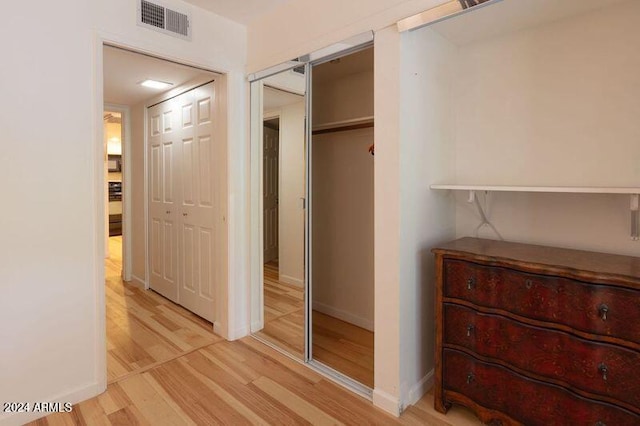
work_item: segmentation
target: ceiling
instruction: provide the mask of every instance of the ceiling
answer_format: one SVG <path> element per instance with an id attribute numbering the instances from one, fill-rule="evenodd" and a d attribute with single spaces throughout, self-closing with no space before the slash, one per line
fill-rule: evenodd
<path id="1" fill-rule="evenodd" d="M 266 13 L 279 6 L 293 0 L 184 0 L 187 2 L 206 10 L 208 10 L 218 15 L 225 17 L 241 24 L 246 25 L 259 16 Z"/>
<path id="2" fill-rule="evenodd" d="M 213 80 L 214 74 L 201 70 L 116 48 L 105 46 L 103 67 L 104 75 L 104 103 L 132 106 L 149 99 L 154 98 L 166 91 L 144 87 L 138 84 L 142 80 L 151 79 L 172 83 L 174 88 L 193 80 L 209 77 Z"/>
<path id="3" fill-rule="evenodd" d="M 304 101 L 304 96 L 298 95 L 271 87 L 265 86 L 264 90 L 263 107 L 263 111 L 266 112 L 281 108 L 281 107 Z"/>

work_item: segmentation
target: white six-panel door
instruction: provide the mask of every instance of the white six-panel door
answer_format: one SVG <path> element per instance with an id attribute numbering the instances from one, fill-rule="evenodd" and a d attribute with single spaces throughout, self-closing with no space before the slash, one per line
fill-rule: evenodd
<path id="1" fill-rule="evenodd" d="M 223 282 L 221 262 L 224 248 L 224 201 L 220 188 L 224 178 L 225 146 L 215 138 L 215 90 L 212 82 L 150 108 L 148 116 L 150 120 L 149 141 L 150 177 L 149 181 L 150 209 L 149 243 L 151 271 L 151 288 L 211 322 L 215 321 L 215 306 L 214 289 Z M 156 140 L 155 123 L 159 120 L 170 123 L 170 131 L 162 132 L 167 125 L 161 126 L 161 140 Z M 164 233 L 154 232 L 155 228 L 164 229 Z M 165 197 L 157 197 L 164 192 L 169 195 Z"/>
<path id="2" fill-rule="evenodd" d="M 263 240 L 264 250 L 264 262 L 266 263 L 278 258 L 278 239 L 279 235 L 278 224 L 279 173 L 279 131 L 264 126 L 263 159 L 263 203 L 264 215 L 263 222 L 264 236 Z"/>
<path id="3" fill-rule="evenodd" d="M 148 140 L 149 182 L 149 225 L 148 229 L 149 247 L 150 287 L 172 301 L 178 302 L 177 271 L 177 233 L 176 186 L 175 181 L 176 177 L 175 162 L 177 142 L 176 125 L 177 124 L 175 106 L 169 101 L 150 108 L 148 112 L 149 123 Z"/>

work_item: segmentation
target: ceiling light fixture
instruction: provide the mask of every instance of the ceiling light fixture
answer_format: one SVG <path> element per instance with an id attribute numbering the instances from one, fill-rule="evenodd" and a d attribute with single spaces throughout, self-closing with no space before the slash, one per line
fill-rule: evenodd
<path id="1" fill-rule="evenodd" d="M 145 87 L 147 87 L 155 89 L 165 89 L 170 87 L 174 85 L 171 83 L 160 81 L 149 79 L 147 79 L 139 83 L 141 85 Z"/>

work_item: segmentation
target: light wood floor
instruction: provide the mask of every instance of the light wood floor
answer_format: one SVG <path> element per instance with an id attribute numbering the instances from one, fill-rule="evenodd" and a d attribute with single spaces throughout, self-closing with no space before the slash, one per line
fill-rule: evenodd
<path id="1" fill-rule="evenodd" d="M 374 347 L 374 334 L 367 330 L 316 311 L 313 311 L 313 358 L 371 388 L 374 384 Z M 258 335 L 300 359 L 303 359 L 304 345 L 304 289 L 300 287 L 281 282 L 279 278 L 278 262 L 271 262 L 264 265 L 264 301 L 265 325 Z"/>
<path id="2" fill-rule="evenodd" d="M 122 237 L 110 237 L 109 242 L 110 257 L 105 261 L 106 288 L 107 346 L 108 381 L 112 382 L 135 372 L 147 369 L 223 339 L 213 333 L 212 324 L 150 290 L 146 291 L 122 280 L 121 276 L 122 262 Z"/>
<path id="3" fill-rule="evenodd" d="M 264 265 L 264 328 L 257 333 L 262 338 L 274 344 L 297 358 L 302 359 L 304 351 L 304 288 L 281 282 L 279 278 L 279 271 L 277 262 L 271 262 Z"/>
<path id="4" fill-rule="evenodd" d="M 123 290 L 114 294 L 122 294 L 132 312 L 120 311 L 128 320 L 118 322 L 122 328 L 127 321 L 142 329 L 147 337 L 137 342 L 132 331 L 129 337 L 114 338 L 111 333 L 109 345 L 113 355 L 128 372 L 111 380 L 105 393 L 74 406 L 71 413 L 53 414 L 30 425 L 192 425 L 296 424 L 395 425 L 474 426 L 482 424 L 467 410 L 455 407 L 445 416 L 433 410 L 433 395 L 428 394 L 414 406 L 408 408 L 398 420 L 376 408 L 369 402 L 334 384 L 303 365 L 249 337 L 233 342 L 227 342 L 209 332 L 203 321 L 176 306 L 156 295 L 122 283 Z M 148 344 L 164 346 L 174 355 L 156 358 L 146 365 L 142 360 L 150 356 Z M 112 270 L 107 272 L 107 287 L 114 286 L 119 278 L 117 259 L 111 258 Z M 214 341 L 203 346 L 180 349 L 189 339 L 188 335 L 197 340 L 210 338 Z M 178 330 L 166 323 L 165 318 L 181 326 Z M 129 353 L 132 358 L 125 362 L 119 360 Z M 139 349 L 148 355 L 137 354 Z M 143 315 L 141 308 L 149 311 Z M 136 350 L 130 350 L 135 342 Z"/>

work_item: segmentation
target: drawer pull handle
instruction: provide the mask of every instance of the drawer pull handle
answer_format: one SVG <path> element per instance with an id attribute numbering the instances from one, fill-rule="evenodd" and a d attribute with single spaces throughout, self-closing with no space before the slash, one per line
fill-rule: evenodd
<path id="1" fill-rule="evenodd" d="M 475 279 L 473 278 L 468 278 L 467 281 L 467 290 L 472 290 L 475 286 Z"/>
<path id="2" fill-rule="evenodd" d="M 606 424 L 604 422 L 600 421 L 599 421 L 595 423 L 595 426 L 606 426 Z"/>
<path id="3" fill-rule="evenodd" d="M 532 285 L 532 281 L 531 279 L 527 279 L 525 282 L 525 285 L 527 289 L 531 289 Z"/>
<path id="4" fill-rule="evenodd" d="M 598 367 L 598 369 L 602 376 L 603 380 L 607 381 L 607 373 L 608 369 L 605 363 L 600 363 Z"/>
<path id="5" fill-rule="evenodd" d="M 472 332 L 474 331 L 474 326 L 472 325 L 468 325 L 466 329 L 467 329 L 467 337 L 470 337 Z"/>
<path id="6" fill-rule="evenodd" d="M 609 308 L 606 304 L 602 303 L 604 304 L 600 304 L 598 308 L 600 316 L 603 321 L 606 321 L 607 319 L 607 313 L 609 312 Z"/>
<path id="7" fill-rule="evenodd" d="M 470 372 L 470 373 L 467 374 L 466 384 L 471 384 L 475 379 L 475 378 L 474 374 Z"/>

